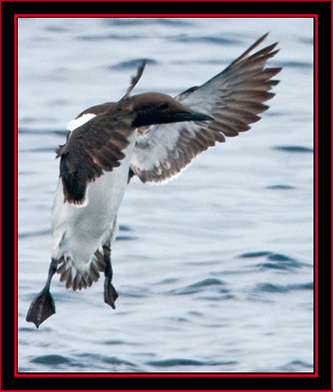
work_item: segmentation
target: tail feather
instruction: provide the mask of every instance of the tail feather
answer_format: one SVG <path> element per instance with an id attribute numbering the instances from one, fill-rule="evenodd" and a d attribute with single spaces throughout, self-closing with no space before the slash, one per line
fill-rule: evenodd
<path id="1" fill-rule="evenodd" d="M 65 283 L 67 289 L 72 288 L 74 291 L 88 288 L 95 282 L 97 282 L 100 276 L 100 272 L 104 272 L 106 265 L 106 260 L 110 255 L 110 248 L 107 246 L 103 246 L 103 253 L 97 250 L 94 256 L 85 270 L 81 270 L 76 267 L 73 261 L 70 257 L 62 257 L 59 261 L 59 265 L 57 271 L 58 274 L 60 274 L 60 281 Z"/>
<path id="2" fill-rule="evenodd" d="M 91 263 L 90 268 L 90 276 L 93 282 L 99 281 L 98 280 L 100 275 L 99 272 L 97 265 L 95 263 Z"/>

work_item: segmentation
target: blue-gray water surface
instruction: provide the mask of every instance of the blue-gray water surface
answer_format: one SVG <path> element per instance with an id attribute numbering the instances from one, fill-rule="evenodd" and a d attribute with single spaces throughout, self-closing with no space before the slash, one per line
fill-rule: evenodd
<path id="1" fill-rule="evenodd" d="M 18 367 L 20 372 L 293 372 L 313 372 L 313 23 L 309 18 L 21 18 L 18 24 L 19 56 L 18 207 L 19 227 Z M 285 68 L 277 77 L 282 82 L 273 89 L 277 95 L 268 103 L 271 107 L 249 131 L 205 151 L 179 176 L 165 185 L 152 186 L 133 179 L 129 185 L 119 213 L 120 231 L 112 250 L 115 286 L 120 294 L 115 312 L 103 302 L 103 278 L 87 290 L 76 292 L 69 290 L 55 276 L 51 287 L 58 311 L 37 329 L 24 319 L 30 302 L 44 285 L 51 256 L 50 211 L 57 182 L 59 161 L 55 159 L 55 149 L 65 141 L 66 124 L 85 108 L 100 103 L 119 100 L 126 90 L 140 60 L 147 57 L 148 63 L 135 92 L 158 91 L 174 95 L 192 86 L 201 84 L 219 72 L 268 30 L 267 44 L 279 41 L 280 52 L 270 61 L 271 65 Z"/>

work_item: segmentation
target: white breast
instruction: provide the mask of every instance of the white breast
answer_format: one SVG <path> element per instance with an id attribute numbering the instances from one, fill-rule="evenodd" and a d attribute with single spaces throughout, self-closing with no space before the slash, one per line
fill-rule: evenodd
<path id="1" fill-rule="evenodd" d="M 118 212 L 127 184 L 130 160 L 135 142 L 136 132 L 131 136 L 131 142 L 124 152 L 126 157 L 121 161 L 121 165 L 110 172 L 106 172 L 99 178 L 88 185 L 87 194 L 87 202 L 85 206 L 79 208 L 74 205 L 64 201 L 63 189 L 61 179 L 59 179 L 52 211 L 52 234 L 54 242 L 53 254 L 52 257 L 58 259 L 64 256 L 69 256 L 77 267 L 89 264 L 94 254 L 112 235 Z"/>

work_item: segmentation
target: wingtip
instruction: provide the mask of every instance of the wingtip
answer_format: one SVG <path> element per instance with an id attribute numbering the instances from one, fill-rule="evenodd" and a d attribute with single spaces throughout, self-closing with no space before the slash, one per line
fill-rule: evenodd
<path id="1" fill-rule="evenodd" d="M 132 91 L 140 79 L 142 75 L 148 59 L 145 58 L 141 60 L 141 65 L 138 67 L 136 75 L 132 77 L 130 85 L 128 88 L 126 93 L 122 99 L 122 100 L 128 98 L 130 95 Z"/>
<path id="2" fill-rule="evenodd" d="M 145 67 L 148 61 L 148 58 L 143 58 L 141 61 L 141 66 L 138 68 Z"/>
<path id="3" fill-rule="evenodd" d="M 254 45 L 258 45 L 266 39 L 267 37 L 271 32 L 269 30 L 268 32 L 263 35 L 263 36 L 258 39 Z M 274 42 L 272 45 L 269 46 L 272 46 L 274 49 L 279 43 L 279 41 Z M 273 54 L 276 54 L 280 49 L 281 48 L 277 49 L 275 53 Z"/>
<path id="4" fill-rule="evenodd" d="M 270 31 L 267 32 L 262 36 L 257 40 L 261 42 L 264 40 L 265 40 L 270 33 Z"/>
<path id="5" fill-rule="evenodd" d="M 255 42 L 252 46 L 253 49 L 263 42 L 267 37 L 270 33 L 271 32 L 267 32 L 258 39 Z"/>

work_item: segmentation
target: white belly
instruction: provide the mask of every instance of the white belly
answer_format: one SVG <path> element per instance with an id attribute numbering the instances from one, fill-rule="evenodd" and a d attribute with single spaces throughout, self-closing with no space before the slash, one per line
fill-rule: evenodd
<path id="1" fill-rule="evenodd" d="M 124 152 L 126 157 L 121 161 L 121 165 L 110 172 L 106 172 L 99 178 L 88 185 L 86 197 L 87 201 L 84 206 L 77 207 L 74 205 L 64 201 L 63 188 L 61 179 L 59 179 L 52 211 L 52 235 L 54 243 L 52 258 L 59 259 L 63 256 L 69 257 L 75 265 L 77 269 L 86 269 L 95 253 L 99 249 L 109 240 L 113 240 L 117 230 L 116 218 L 126 188 L 131 154 L 134 146 L 136 134 L 135 132 L 132 136 L 130 144 Z"/>

